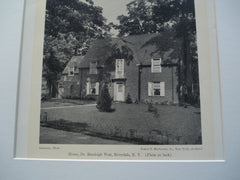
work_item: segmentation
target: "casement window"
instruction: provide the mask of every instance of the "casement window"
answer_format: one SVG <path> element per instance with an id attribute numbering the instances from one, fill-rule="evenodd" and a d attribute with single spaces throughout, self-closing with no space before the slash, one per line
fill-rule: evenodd
<path id="1" fill-rule="evenodd" d="M 124 59 L 116 59 L 116 62 L 115 67 L 116 65 L 115 70 L 115 74 L 116 78 L 123 78 L 124 76 Z"/>
<path id="2" fill-rule="evenodd" d="M 88 82 L 87 81 L 86 90 L 86 94 L 89 95 L 99 95 L 99 82 L 94 83 Z"/>
<path id="3" fill-rule="evenodd" d="M 148 82 L 148 96 L 165 96 L 165 82 Z"/>
<path id="4" fill-rule="evenodd" d="M 72 67 L 68 67 L 68 76 L 74 76 L 75 68 L 73 65 Z"/>
<path id="5" fill-rule="evenodd" d="M 151 72 L 154 73 L 160 73 L 162 71 L 161 68 L 161 58 L 154 58 L 156 59 L 151 59 Z"/>
<path id="6" fill-rule="evenodd" d="M 90 63 L 89 74 L 97 74 L 97 62 L 92 62 Z"/>

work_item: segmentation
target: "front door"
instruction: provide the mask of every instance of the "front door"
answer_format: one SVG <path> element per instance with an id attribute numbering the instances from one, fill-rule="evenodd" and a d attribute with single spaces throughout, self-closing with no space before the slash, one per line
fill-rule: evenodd
<path id="1" fill-rule="evenodd" d="M 114 100 L 117 101 L 125 101 L 125 87 L 124 83 L 115 83 L 115 87 Z"/>

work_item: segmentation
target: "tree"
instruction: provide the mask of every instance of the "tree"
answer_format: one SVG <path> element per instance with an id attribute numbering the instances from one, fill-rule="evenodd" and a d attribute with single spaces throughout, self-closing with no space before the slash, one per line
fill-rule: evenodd
<path id="1" fill-rule="evenodd" d="M 127 105 L 128 104 L 132 104 L 132 100 L 130 94 L 128 93 L 126 100 Z"/>
<path id="2" fill-rule="evenodd" d="M 61 71 L 71 58 L 73 56 L 84 55 L 88 49 L 91 39 L 95 39 L 102 38 L 108 35 L 109 27 L 106 23 L 106 19 L 102 16 L 102 8 L 94 6 L 93 0 L 87 0 L 84 2 L 77 0 L 47 0 L 45 20 L 44 52 L 43 65 L 43 74 L 47 80 L 49 86 L 49 92 L 53 92 L 52 88 L 54 87 L 53 84 L 57 84 L 57 81 Z M 57 69 L 51 65 L 58 61 L 58 71 L 55 70 Z M 51 93 L 52 97 L 57 93 Z"/>
<path id="3" fill-rule="evenodd" d="M 44 64 L 44 68 L 43 66 L 44 72 L 43 77 L 46 79 L 48 88 L 49 90 L 49 96 L 52 97 L 56 97 L 57 93 L 57 82 L 59 73 L 62 72 L 63 68 L 63 65 L 59 62 L 55 56 L 55 55 L 54 51 L 51 51 L 49 56 L 46 58 L 45 59 Z"/>
<path id="4" fill-rule="evenodd" d="M 173 1 L 169 0 L 135 0 L 131 2 L 127 5 L 128 16 L 123 15 L 119 16 L 118 15 L 119 25 L 114 26 L 119 30 L 119 36 L 130 35 L 142 34 L 147 33 L 153 33 L 160 32 L 164 29 L 169 28 L 170 24 L 172 25 L 173 24 L 172 19 L 173 21 L 172 16 L 175 11 L 176 11 L 173 7 L 172 9 L 173 3 Z"/>
<path id="5" fill-rule="evenodd" d="M 98 108 L 100 112 L 110 112 L 114 110 L 111 107 L 112 103 L 112 99 L 109 93 L 107 84 L 104 84 L 103 88 L 102 88 L 99 96 L 97 101 L 97 105 L 96 107 Z"/>
<path id="6" fill-rule="evenodd" d="M 123 16 L 125 15 L 118 16 L 118 21 L 119 19 L 120 25 L 116 27 L 119 29 L 119 34 L 120 36 L 125 35 L 141 34 L 150 32 L 154 32 L 156 29 L 156 27 L 151 18 L 151 11 L 150 7 L 145 3 L 148 2 L 144 0 L 141 0 L 137 1 L 133 1 L 127 5 L 128 16 Z"/>
<path id="7" fill-rule="evenodd" d="M 186 83 L 189 100 L 193 96 L 197 95 L 199 99 L 199 94 L 195 93 L 193 88 L 195 84 L 199 84 L 198 75 L 198 60 L 197 56 L 196 35 L 196 24 L 194 6 L 194 0 L 135 0 L 127 5 L 128 16 L 121 15 L 118 18 L 120 24 L 115 26 L 119 31 L 119 36 L 124 36 L 138 34 L 154 33 L 171 32 L 175 32 L 175 38 L 178 38 L 182 44 L 180 45 L 181 49 L 178 55 L 179 59 L 178 63 L 179 65 L 178 73 L 179 83 L 179 90 L 182 85 Z M 151 42 L 160 48 L 164 47 L 166 51 L 172 47 L 170 46 L 162 46 L 162 40 L 160 41 L 153 40 L 149 42 Z M 176 57 L 176 54 L 170 55 Z"/>

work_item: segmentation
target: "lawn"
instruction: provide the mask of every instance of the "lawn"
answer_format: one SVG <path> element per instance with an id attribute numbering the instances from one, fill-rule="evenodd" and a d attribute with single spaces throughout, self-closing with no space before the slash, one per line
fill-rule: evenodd
<path id="1" fill-rule="evenodd" d="M 107 139 L 104 139 L 97 137 L 88 136 L 82 133 L 77 133 L 61 130 L 50 128 L 45 127 L 41 127 L 40 131 L 41 131 L 40 139 L 40 143 L 44 143 L 47 142 L 50 144 L 87 144 L 90 142 L 94 143 L 109 144 L 117 144 L 120 142 L 116 141 Z"/>
<path id="2" fill-rule="evenodd" d="M 93 104 L 96 102 L 93 100 L 87 100 L 71 99 L 49 99 L 51 100 L 43 101 L 41 103 L 41 108 L 55 107 L 68 106 L 80 105 L 89 104 Z"/>
<path id="3" fill-rule="evenodd" d="M 164 105 L 155 105 L 159 114 L 157 115 L 148 111 L 148 104 L 134 104 L 116 103 L 118 104 L 113 104 L 114 112 L 109 113 L 99 112 L 95 105 L 89 106 L 78 106 L 69 108 L 53 109 L 42 109 L 41 113 L 46 115 L 49 123 L 44 123 L 44 125 L 49 127 L 71 131 L 85 133 L 92 136 L 101 136 L 102 138 L 115 139 L 122 141 L 143 144 L 201 144 L 201 121 L 199 108 L 196 108 L 189 106 L 187 108 L 178 106 Z"/>

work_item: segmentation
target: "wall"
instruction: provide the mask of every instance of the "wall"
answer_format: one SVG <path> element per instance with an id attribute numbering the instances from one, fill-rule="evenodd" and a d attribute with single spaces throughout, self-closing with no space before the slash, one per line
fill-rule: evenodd
<path id="1" fill-rule="evenodd" d="M 135 62 L 131 62 L 128 66 L 125 62 L 125 73 L 127 80 L 126 79 L 125 94 L 125 100 L 126 98 L 129 93 L 131 97 L 133 102 L 136 102 L 134 101 L 138 100 L 138 67 Z"/>
<path id="2" fill-rule="evenodd" d="M 88 80 L 90 80 L 92 82 L 101 82 L 102 78 L 102 69 L 98 69 L 98 74 L 89 74 L 89 68 L 80 68 L 78 72 L 79 73 L 75 73 L 74 76 L 67 76 L 67 80 L 65 81 L 63 81 L 64 92 L 63 93 L 63 98 L 86 98 L 86 96 L 89 98 L 93 98 L 96 99 L 97 97 L 96 95 L 86 95 L 86 86 Z M 101 88 L 102 87 L 99 87 L 99 93 Z"/>
<path id="3" fill-rule="evenodd" d="M 141 100 L 144 101 L 151 101 L 161 103 L 167 102 L 168 103 L 172 102 L 174 103 L 178 103 L 177 86 L 178 83 L 176 73 L 176 67 L 168 67 L 162 66 L 162 72 L 160 73 L 151 73 L 151 67 L 143 67 L 141 75 Z M 153 96 L 149 97 L 148 94 L 148 82 L 165 82 L 165 96 Z"/>
<path id="4" fill-rule="evenodd" d="M 78 74 L 74 74 L 74 76 L 63 75 L 66 76 L 66 80 L 64 81 L 63 82 L 63 86 L 64 90 L 62 96 L 62 98 L 78 98 L 80 95 L 80 82 L 78 76 Z"/>

